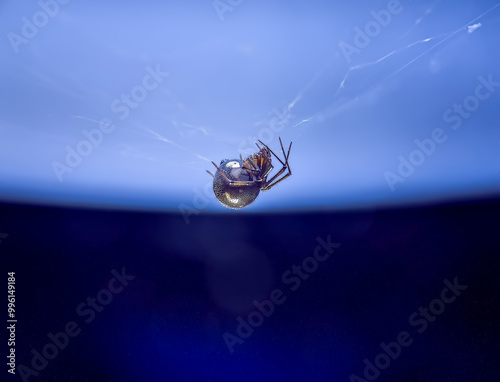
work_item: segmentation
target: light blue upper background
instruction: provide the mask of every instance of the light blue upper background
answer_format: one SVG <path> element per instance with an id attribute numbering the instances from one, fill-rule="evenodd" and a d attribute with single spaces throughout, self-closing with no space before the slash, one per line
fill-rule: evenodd
<path id="1" fill-rule="evenodd" d="M 293 140 L 290 162 L 293 176 L 260 197 L 243 211 L 306 210 L 382 206 L 498 195 L 500 188 L 500 122 L 500 3 L 493 1 L 470 2 L 462 1 L 227 1 L 58 1 L 21 2 L 13 0 L 0 4 L 0 201 L 88 206 L 192 211 L 229 211 L 220 205 L 211 192 L 211 161 L 253 154 L 257 138 L 278 152 L 280 135 L 286 145 Z M 417 152 L 419 140 L 428 154 Z M 413 160 L 413 170 L 400 162 Z M 67 152 L 80 149 L 81 158 Z M 112 124 L 99 123 L 107 118 Z"/>

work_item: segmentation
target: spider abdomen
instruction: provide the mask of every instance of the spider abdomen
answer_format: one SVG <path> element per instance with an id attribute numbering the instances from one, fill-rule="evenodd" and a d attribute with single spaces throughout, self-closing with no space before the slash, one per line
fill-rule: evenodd
<path id="1" fill-rule="evenodd" d="M 247 206 L 253 202 L 257 197 L 260 191 L 260 184 L 258 183 L 242 186 L 230 185 L 224 176 L 218 170 L 214 177 L 213 187 L 214 193 L 219 202 L 228 208 L 237 209 Z M 223 160 L 218 168 L 232 181 L 242 181 L 246 182 L 254 180 L 254 176 L 242 168 L 242 164 L 240 160 Z"/>

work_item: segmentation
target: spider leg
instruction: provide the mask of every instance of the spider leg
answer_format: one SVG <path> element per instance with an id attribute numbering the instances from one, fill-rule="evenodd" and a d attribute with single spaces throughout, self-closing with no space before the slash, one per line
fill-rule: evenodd
<path id="1" fill-rule="evenodd" d="M 210 172 L 211 171 L 206 170 L 207 173 L 213 177 L 215 176 Z"/>
<path id="2" fill-rule="evenodd" d="M 259 170 L 260 168 L 254 161 L 251 157 L 248 157 L 247 159 L 250 164 L 252 165 L 254 170 Z"/>
<path id="3" fill-rule="evenodd" d="M 255 177 L 257 178 L 259 177 L 258 175 L 261 170 L 257 164 L 250 158 L 252 157 L 248 157 L 245 161 L 242 161 L 243 164 L 242 169 L 243 169 L 250 173 Z M 248 164 L 252 166 L 252 168 L 246 166 Z"/>
<path id="4" fill-rule="evenodd" d="M 286 167 L 286 165 L 271 149 L 265 144 L 261 141 L 259 139 L 259 141 L 269 152 L 273 154 L 275 158 L 279 160 L 282 165 Z M 283 145 L 282 144 L 281 138 L 279 138 L 283 153 L 284 153 Z M 284 154 L 285 156 L 285 161 L 287 161 L 288 157 Z M 289 151 L 288 154 L 289 156 Z M 290 147 L 291 149 L 291 146 Z"/>
<path id="5" fill-rule="evenodd" d="M 265 182 L 261 190 L 265 191 L 269 190 L 283 180 L 292 175 L 292 171 L 288 162 L 288 158 L 289 158 L 292 145 L 291 141 L 287 154 L 285 153 L 281 138 L 279 138 L 281 147 L 283 153 L 285 158 L 285 163 L 270 149 L 260 140 L 258 141 L 267 148 L 280 162 L 283 166 L 281 170 L 270 179 L 269 181 Z M 289 172 L 281 178 L 277 179 L 287 168 Z"/>
<path id="6" fill-rule="evenodd" d="M 225 179 L 229 181 L 229 180 L 224 172 L 223 172 L 213 161 L 211 162 Z"/>
<path id="7" fill-rule="evenodd" d="M 280 179 L 276 180 L 274 180 L 286 170 L 284 169 L 282 169 L 269 181 L 265 183 L 263 187 L 260 189 L 263 191 L 267 191 L 285 179 L 292 175 L 291 171 L 290 171 Z"/>
<path id="8" fill-rule="evenodd" d="M 241 152 L 240 154 L 240 162 L 243 163 L 242 168 L 242 169 L 246 169 L 245 170 L 253 172 L 256 171 L 255 169 L 246 167 L 245 162 L 242 157 Z"/>
<path id="9" fill-rule="evenodd" d="M 263 174 L 262 179 L 266 179 L 269 174 L 274 168 L 270 163 L 269 167 L 265 173 Z"/>
<path id="10" fill-rule="evenodd" d="M 287 165 L 288 165 L 288 160 L 290 153 L 292 145 L 293 142 L 290 142 L 290 143 L 287 155 L 285 157 Z M 283 155 L 284 153 L 283 145 L 281 139 L 282 138 L 279 138 L 281 147 L 282 149 Z"/>

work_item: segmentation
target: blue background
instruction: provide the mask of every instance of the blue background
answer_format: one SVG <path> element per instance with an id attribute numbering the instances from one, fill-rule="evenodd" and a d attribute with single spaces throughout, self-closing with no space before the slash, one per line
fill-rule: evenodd
<path id="1" fill-rule="evenodd" d="M 75 322 L 81 331 L 30 381 L 256 381 L 361 381 L 350 377 L 356 375 L 366 382 L 364 360 L 374 361 L 382 351 L 379 344 L 395 342 L 400 332 L 408 332 L 413 341 L 380 374 L 376 381 L 478 381 L 497 381 L 500 375 L 498 346 L 500 246 L 500 202 L 491 201 L 406 209 L 326 213 L 229 215 L 207 214 L 193 217 L 187 226 L 181 214 L 147 213 L 8 205 L 0 206 L 0 230 L 9 235 L 1 240 L 2 272 L 16 271 L 17 365 L 32 368 L 33 351 L 41 352 L 51 341 L 48 333 L 61 333 L 69 322 Z M 226 332 L 237 337 L 240 319 L 247 320 L 257 310 L 252 301 L 268 300 L 276 288 L 287 298 L 270 316 L 256 322 L 252 334 L 230 348 L 223 339 Z M 432 322 L 411 324 L 410 317 L 421 308 L 428 308 L 435 299 L 441 300 L 446 280 L 467 286 L 454 301 L 444 304 L 444 312 L 436 301 L 430 310 Z M 289 273 L 314 254 L 321 240 L 341 244 L 297 285 L 298 275 Z M 109 301 L 102 290 L 108 289 L 114 271 L 135 277 Z M 89 308 L 87 298 L 97 298 L 97 308 Z M 320 247 L 318 254 L 323 258 L 328 252 Z M 21 370 L 9 380 L 20 380 Z M 303 269 L 314 268 L 309 259 Z M 444 298 L 454 296 L 447 291 Z"/>
<path id="2" fill-rule="evenodd" d="M 278 136 L 294 145 L 290 159 L 293 176 L 276 189 L 262 196 L 244 212 L 301 209 L 334 209 L 437 201 L 497 194 L 500 186 L 499 132 L 497 120 L 498 88 L 495 84 L 488 98 L 471 104 L 473 110 L 456 131 L 443 117 L 446 111 L 475 93 L 481 76 L 500 83 L 498 39 L 500 8 L 496 2 L 414 1 L 299 2 L 245 1 L 218 11 L 211 1 L 77 2 L 59 4 L 52 18 L 36 3 L 8 1 L 1 6 L 0 127 L 0 199 L 9 201 L 181 211 L 187 209 L 228 212 L 212 197 L 207 169 L 213 170 L 212 161 L 249 155 L 257 150 L 253 143 L 260 138 L 274 150 L 279 150 Z M 391 189 L 384 173 L 398 174 L 399 155 L 407 160 L 417 147 L 414 141 L 429 139 L 435 129 L 443 129 L 447 139 L 430 154 L 416 159 L 419 165 Z M 66 164 L 66 154 L 87 139 L 83 132 L 99 128 L 103 119 L 111 120 L 115 129 L 86 151 L 75 168 Z M 147 66 L 165 73 L 160 82 L 148 81 L 157 88 L 143 92 L 136 89 L 148 73 Z M 123 94 L 140 101 L 129 107 L 120 100 Z M 67 166 L 58 177 L 54 167 Z M 40 25 L 34 32 L 27 27 L 34 22 Z M 20 42 L 23 32 L 35 35 Z M 360 39 L 358 30 L 371 34 Z"/>
<path id="3" fill-rule="evenodd" d="M 498 111 L 500 82 L 500 3 L 453 1 L 194 1 L 20 2 L 11 0 L 0 4 L 0 274 L 16 271 L 16 363 L 30 368 L 34 351 L 42 351 L 52 333 L 58 333 L 74 320 L 82 331 L 30 381 L 232 381 L 279 380 L 352 381 L 354 374 L 364 379 L 364 359 L 374 361 L 383 343 L 394 342 L 401 331 L 408 331 L 414 341 L 374 379 L 378 381 L 500 381 L 498 361 L 499 280 L 500 172 Z M 259 138 L 281 156 L 278 137 L 293 144 L 290 160 L 293 175 L 242 210 L 232 211 L 220 205 L 212 193 L 212 161 L 254 154 Z M 246 320 L 255 308 L 251 302 L 267 300 L 275 288 L 283 291 L 287 299 L 231 354 L 222 334 L 237 332 L 239 316 Z M 440 297 L 444 279 L 468 286 L 421 334 L 409 324 L 409 315 Z M 313 255 L 320 239 L 341 244 L 294 292 L 281 276 Z M 87 324 L 76 307 L 109 287 L 112 270 L 136 276 Z"/>

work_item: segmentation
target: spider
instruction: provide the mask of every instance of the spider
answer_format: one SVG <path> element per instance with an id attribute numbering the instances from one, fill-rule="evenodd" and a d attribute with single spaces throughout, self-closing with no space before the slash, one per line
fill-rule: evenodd
<path id="1" fill-rule="evenodd" d="M 252 203 L 257 197 L 260 191 L 267 191 L 292 174 L 288 160 L 293 142 L 290 143 L 288 151 L 283 161 L 265 144 L 259 140 L 262 147 L 256 142 L 259 151 L 243 160 L 241 153 L 239 159 L 223 159 L 218 167 L 213 161 L 212 163 L 217 170 L 214 176 L 211 172 L 207 171 L 213 178 L 213 186 L 214 194 L 221 204 L 228 208 L 237 209 L 245 207 Z M 269 181 L 267 178 L 273 169 L 271 153 L 281 163 L 282 167 Z M 282 152 L 285 153 L 281 139 L 279 137 Z M 288 173 L 279 178 L 287 169 Z"/>

